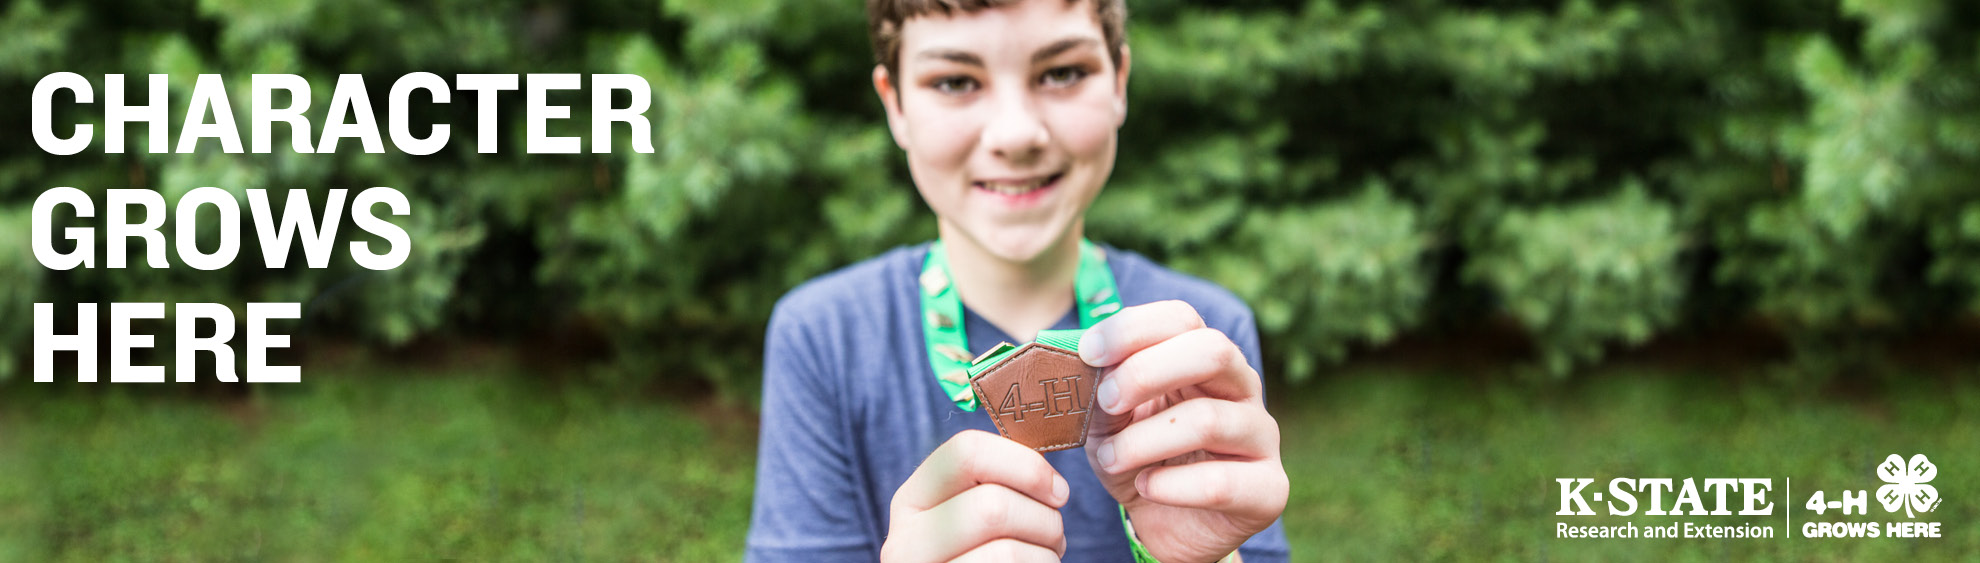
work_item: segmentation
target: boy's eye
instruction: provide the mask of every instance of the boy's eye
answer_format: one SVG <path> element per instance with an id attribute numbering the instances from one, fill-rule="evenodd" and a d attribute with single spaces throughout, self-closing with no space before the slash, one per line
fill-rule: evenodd
<path id="1" fill-rule="evenodd" d="M 1078 66 L 1063 66 L 1047 70 L 1040 78 L 1041 84 L 1051 87 L 1063 87 L 1070 86 L 1089 75 L 1088 71 Z"/>
<path id="2" fill-rule="evenodd" d="M 943 94 L 956 95 L 967 94 L 977 89 L 978 84 L 975 79 L 965 76 L 950 76 L 937 79 L 930 84 L 934 89 Z"/>

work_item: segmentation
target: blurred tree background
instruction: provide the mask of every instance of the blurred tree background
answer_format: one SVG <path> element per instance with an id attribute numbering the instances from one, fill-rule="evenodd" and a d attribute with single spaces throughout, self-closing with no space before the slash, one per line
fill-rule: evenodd
<path id="1" fill-rule="evenodd" d="M 1248 1 L 1209 5 L 1149 0 L 1131 2 L 1132 108 L 1114 178 L 1089 215 L 1090 235 L 1232 287 L 1256 309 L 1273 375 L 1295 382 L 1402 337 L 1495 321 L 1515 328 L 1532 351 L 1519 371 L 1541 379 L 1565 377 L 1617 350 L 1660 337 L 1752 326 L 1788 345 L 1776 374 L 1813 379 L 1882 365 L 1889 342 L 1975 320 L 1980 290 L 1980 4 L 1948 0 L 1560 1 Z M 0 339 L 0 385 L 24 385 L 32 302 L 305 302 L 306 342 L 328 337 L 388 350 L 454 337 L 536 347 L 592 342 L 590 373 L 605 381 L 698 380 L 734 399 L 753 395 L 764 325 L 774 300 L 798 282 L 889 248 L 932 238 L 933 222 L 911 187 L 866 80 L 872 63 L 862 14 L 850 3 L 756 0 L 446 0 L 412 3 L 366 0 L 10 1 L 0 13 L 0 95 L 16 109 L 0 117 L 8 131 L 27 131 L 29 92 L 45 73 L 77 71 L 99 86 L 104 73 L 169 73 L 175 131 L 197 74 L 224 74 L 237 121 L 245 125 L 250 73 L 297 73 L 312 82 L 311 121 L 321 126 L 338 74 L 364 74 L 379 113 L 391 81 L 406 73 L 637 73 L 651 82 L 655 154 L 633 153 L 621 126 L 611 155 L 522 155 L 521 93 L 504 94 L 499 154 L 475 153 L 474 100 L 457 92 L 451 105 L 415 104 L 414 122 L 452 125 L 448 149 L 427 157 L 346 149 L 334 154 L 151 154 L 134 125 L 131 151 L 50 156 L 21 133 L 0 138 Z M 394 186 L 411 197 L 412 257 L 396 271 L 368 272 L 340 251 L 328 269 L 264 269 L 252 235 L 229 270 L 42 269 L 28 249 L 29 207 L 52 187 L 157 189 L 171 202 L 195 187 L 234 190 L 307 188 L 318 202 L 328 190 Z M 551 100 L 574 107 L 551 134 L 584 135 L 589 101 L 576 90 Z M 56 123 L 101 123 L 100 105 L 58 104 Z"/>

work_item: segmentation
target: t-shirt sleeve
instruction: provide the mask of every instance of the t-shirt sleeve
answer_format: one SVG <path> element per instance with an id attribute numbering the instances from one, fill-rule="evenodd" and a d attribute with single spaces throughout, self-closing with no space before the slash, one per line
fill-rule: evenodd
<path id="1" fill-rule="evenodd" d="M 1248 308 L 1240 306 L 1233 319 L 1227 322 L 1228 326 L 1222 328 L 1230 339 L 1242 350 L 1247 361 L 1253 369 L 1259 372 L 1262 383 L 1263 375 L 1262 353 L 1257 328 L 1252 314 Z"/>
<path id="2" fill-rule="evenodd" d="M 859 507 L 863 505 L 842 416 L 843 387 L 832 382 L 843 374 L 830 373 L 825 348 L 812 337 L 821 327 L 810 325 L 781 305 L 773 314 L 766 339 L 758 462 L 752 514 L 745 557 L 746 562 L 794 562 L 875 561 L 879 552 Z"/>

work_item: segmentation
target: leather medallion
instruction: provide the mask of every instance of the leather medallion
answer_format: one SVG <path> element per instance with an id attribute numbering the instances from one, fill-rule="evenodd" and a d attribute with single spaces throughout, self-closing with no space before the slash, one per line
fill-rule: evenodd
<path id="1" fill-rule="evenodd" d="M 975 392 L 1002 435 L 1040 452 L 1048 452 L 1084 446 L 1100 370 L 1081 361 L 1078 353 L 1050 345 L 1033 342 L 1017 349 L 976 374 L 970 381 Z"/>

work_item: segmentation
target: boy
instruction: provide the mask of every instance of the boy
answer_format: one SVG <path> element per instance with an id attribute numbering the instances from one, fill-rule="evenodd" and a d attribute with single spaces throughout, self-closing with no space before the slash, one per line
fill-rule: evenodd
<path id="1" fill-rule="evenodd" d="M 1276 423 L 1263 407 L 1256 332 L 1249 310 L 1235 296 L 1211 284 L 1164 269 L 1139 256 L 1082 242 L 1083 214 L 1110 174 L 1125 110 L 1130 61 L 1120 0 L 868 0 L 867 9 L 879 62 L 871 78 L 919 192 L 938 217 L 939 242 L 894 251 L 809 282 L 780 300 L 769 326 L 757 488 L 746 559 L 753 561 L 1158 560 L 1164 563 L 1285 560 L 1288 548 L 1277 520 L 1288 497 Z M 952 369 L 1002 341 L 1025 342 L 1042 330 L 1089 327 L 1076 350 L 1085 363 L 1104 369 L 1085 448 L 1041 454 L 996 434 Z"/>

